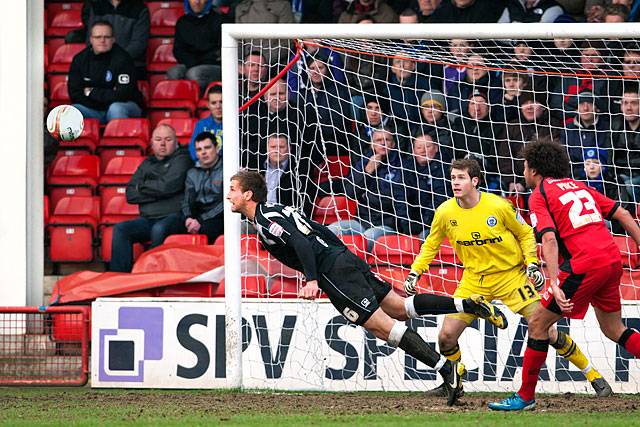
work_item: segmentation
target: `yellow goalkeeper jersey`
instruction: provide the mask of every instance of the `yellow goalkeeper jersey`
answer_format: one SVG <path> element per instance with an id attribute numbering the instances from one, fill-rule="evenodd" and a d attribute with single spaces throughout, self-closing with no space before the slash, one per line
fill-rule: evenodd
<path id="1" fill-rule="evenodd" d="M 537 262 L 535 237 L 532 229 L 515 210 L 509 201 L 493 194 L 481 192 L 479 202 L 475 207 L 468 209 L 460 207 L 456 199 L 452 198 L 443 203 L 437 208 L 428 237 L 421 247 L 421 251 L 412 264 L 411 270 L 421 274 L 428 269 L 444 238 L 446 236 L 463 264 L 466 275 L 484 275 L 507 271 L 531 262 Z"/>

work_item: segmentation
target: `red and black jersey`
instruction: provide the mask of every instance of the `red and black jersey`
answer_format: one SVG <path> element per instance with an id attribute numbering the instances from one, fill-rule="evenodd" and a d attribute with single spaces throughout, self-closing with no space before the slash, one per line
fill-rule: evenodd
<path id="1" fill-rule="evenodd" d="M 560 260 L 560 269 L 571 273 L 580 274 L 600 266 L 609 265 L 620 260 L 620 253 L 604 220 L 610 220 L 620 204 L 608 198 L 594 189 L 570 178 L 556 179 L 546 177 L 533 192 L 529 200 L 532 223 L 535 229 L 537 239 L 540 240 L 543 234 L 549 231 L 554 232 L 558 241 Z"/>

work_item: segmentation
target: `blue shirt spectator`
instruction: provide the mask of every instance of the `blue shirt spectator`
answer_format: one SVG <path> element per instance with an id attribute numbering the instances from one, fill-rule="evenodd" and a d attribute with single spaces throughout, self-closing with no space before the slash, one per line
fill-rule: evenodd
<path id="1" fill-rule="evenodd" d="M 215 137 L 214 141 L 217 150 L 217 154 L 220 155 L 222 147 L 222 91 L 221 86 L 217 85 L 211 87 L 207 95 L 207 107 L 210 113 L 210 115 L 198 121 L 195 126 L 189 146 L 189 151 L 193 162 L 198 161 L 195 148 L 195 140 L 196 136 L 203 132 L 209 132 Z"/>
<path id="2" fill-rule="evenodd" d="M 320 48 L 314 45 L 305 45 L 301 52 L 301 56 L 294 66 L 287 72 L 287 79 L 288 87 L 291 99 L 295 99 L 296 95 L 305 83 L 304 75 L 306 74 L 306 65 L 309 60 L 308 58 L 313 57 L 317 54 L 326 59 L 326 63 L 328 67 L 328 73 L 334 80 L 341 84 L 346 84 L 346 78 L 344 72 L 344 64 L 341 57 L 338 53 L 334 52 L 327 48 L 322 47 Z M 290 60 L 294 57 L 292 56 Z"/>

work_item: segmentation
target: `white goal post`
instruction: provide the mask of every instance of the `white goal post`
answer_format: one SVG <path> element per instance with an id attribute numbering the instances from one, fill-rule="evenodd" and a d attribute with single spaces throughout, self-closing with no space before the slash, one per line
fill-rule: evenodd
<path id="1" fill-rule="evenodd" d="M 494 39 L 505 40 L 548 40 L 556 38 L 593 39 L 640 39 L 640 25 L 634 23 L 616 24 L 577 24 L 468 24 L 464 25 L 446 24 L 413 25 L 389 24 L 362 25 L 354 24 L 312 24 L 303 25 L 223 24 L 222 29 L 222 69 L 224 144 L 224 190 L 226 195 L 231 176 L 240 168 L 241 123 L 239 109 L 239 67 L 241 42 L 249 40 L 277 40 L 281 39 L 296 40 L 310 39 L 333 40 L 373 40 L 377 39 L 392 40 L 400 39 L 407 40 Z M 227 377 L 227 388 L 241 388 L 246 386 L 243 380 L 242 308 L 241 287 L 242 266 L 241 223 L 240 215 L 232 213 L 225 201 L 224 225 L 225 245 L 225 318 Z M 639 317 L 638 306 L 634 303 L 624 309 Z M 636 385 L 618 390 L 638 391 L 640 386 Z M 303 311 L 313 316 L 315 312 L 307 307 Z M 564 391 L 562 387 L 552 388 L 548 391 Z M 640 373 L 636 372 L 634 377 L 640 377 Z M 596 366 L 600 360 L 593 360 Z M 324 309 L 322 314 L 326 317 Z"/>

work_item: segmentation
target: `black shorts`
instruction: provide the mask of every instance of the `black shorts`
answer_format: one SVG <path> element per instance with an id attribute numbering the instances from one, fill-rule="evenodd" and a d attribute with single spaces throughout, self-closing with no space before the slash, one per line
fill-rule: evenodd
<path id="1" fill-rule="evenodd" d="M 348 320 L 362 326 L 378 308 L 380 303 L 391 290 L 391 285 L 372 274 L 369 265 L 348 250 L 344 255 L 339 256 L 329 272 L 321 274 L 319 278 L 319 287 L 325 292 L 336 309 Z"/>

